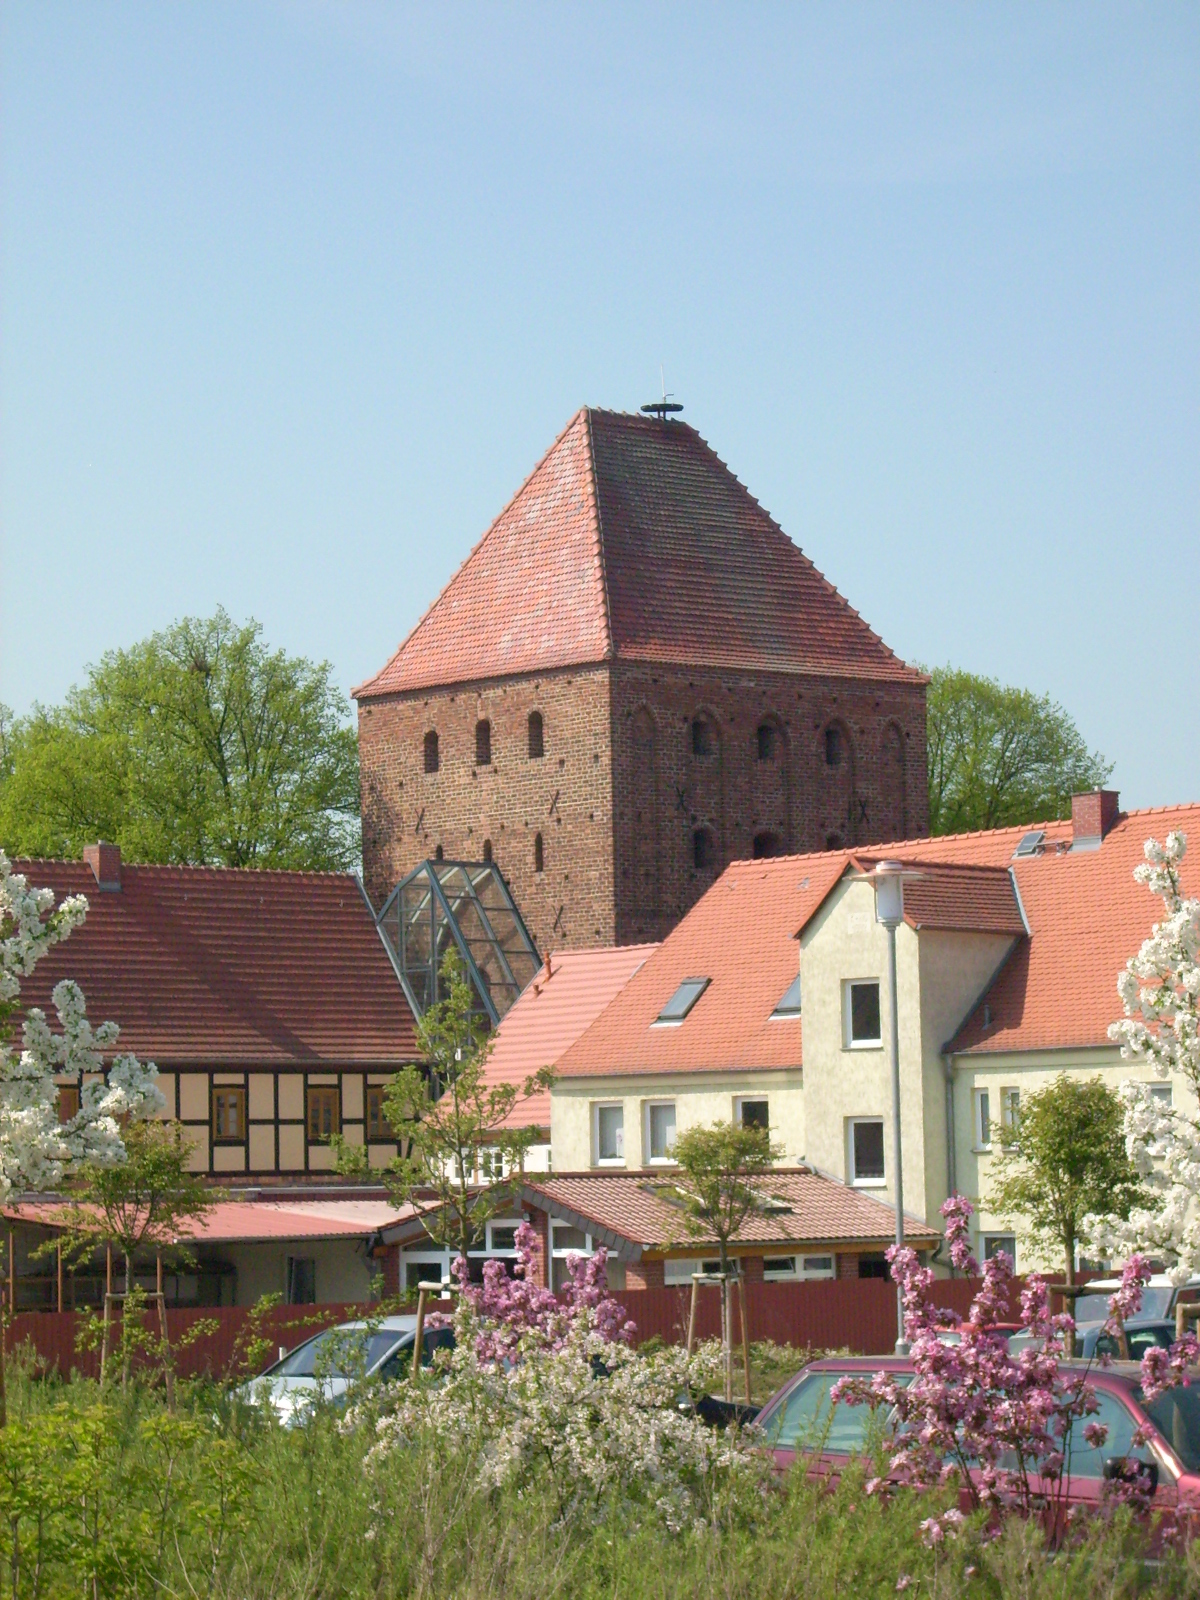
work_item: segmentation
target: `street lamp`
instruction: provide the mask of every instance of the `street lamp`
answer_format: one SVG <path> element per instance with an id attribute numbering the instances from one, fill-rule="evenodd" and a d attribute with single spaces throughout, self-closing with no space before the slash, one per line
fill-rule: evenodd
<path id="1" fill-rule="evenodd" d="M 875 892 L 876 920 L 886 928 L 888 937 L 890 1046 L 891 1052 L 893 1171 L 895 1205 L 895 1237 L 897 1250 L 904 1246 L 904 1227 L 897 973 L 896 932 L 904 916 L 903 879 L 923 876 L 897 861 L 885 860 L 877 863 L 869 875 Z M 903 1301 L 900 1287 L 897 1282 L 897 1325 L 896 1356 L 908 1356 L 909 1347 L 904 1335 Z"/>

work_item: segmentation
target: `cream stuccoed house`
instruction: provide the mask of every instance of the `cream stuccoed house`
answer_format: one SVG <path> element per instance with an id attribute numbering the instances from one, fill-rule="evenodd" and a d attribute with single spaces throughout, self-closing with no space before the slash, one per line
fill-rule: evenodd
<path id="1" fill-rule="evenodd" d="M 664 942 L 605 965 L 603 1003 L 588 959 L 604 963 L 606 952 L 580 953 L 527 989 L 500 1027 L 497 1052 L 507 1074 L 553 1062 L 558 1075 L 547 1101 L 518 1112 L 544 1128 L 536 1164 L 557 1174 L 651 1173 L 671 1167 L 673 1139 L 685 1127 L 731 1118 L 768 1126 L 788 1168 L 804 1167 L 893 1205 L 887 941 L 870 874 L 881 859 L 900 859 L 907 868 L 903 922 L 896 933 L 905 1210 L 914 1221 L 936 1225 L 947 1194 L 961 1191 L 976 1200 L 979 1251 L 1014 1250 L 1019 1271 L 1042 1265 L 986 1206 L 993 1149 L 1002 1123 L 1019 1118 L 1022 1098 L 1063 1072 L 1111 1081 L 1153 1074 L 1122 1060 L 1106 1032 L 1121 1013 L 1116 976 L 1149 931 L 1161 904 L 1132 878 L 1146 839 L 1177 829 L 1200 841 L 1200 805 L 1121 814 L 1115 792 L 1075 796 L 1071 818 L 1042 825 L 731 864 Z M 1190 1104 L 1187 1084 L 1156 1082 L 1158 1093 L 1180 1107 Z M 1200 891 L 1200 859 L 1186 859 L 1188 892 Z M 549 1015 L 552 991 L 557 1028 L 540 1029 L 535 1015 Z"/>

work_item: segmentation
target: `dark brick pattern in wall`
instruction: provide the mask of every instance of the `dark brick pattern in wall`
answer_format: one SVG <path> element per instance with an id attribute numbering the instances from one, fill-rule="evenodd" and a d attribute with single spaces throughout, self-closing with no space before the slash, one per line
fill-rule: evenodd
<path id="1" fill-rule="evenodd" d="M 358 715 L 362 780 L 364 880 L 373 903 L 378 907 L 397 881 L 440 848 L 446 859 L 483 860 L 488 851 L 507 880 L 539 951 L 616 942 L 613 870 L 611 716 L 608 668 L 600 667 L 410 693 L 362 704 Z M 476 726 L 483 719 L 490 721 L 491 764 L 477 765 Z M 529 717 L 535 710 L 542 716 L 542 756 L 529 756 Z M 425 773 L 425 735 L 438 733 L 438 771 Z M 536 869 L 538 836 L 542 841 L 542 871 Z"/>
<path id="2" fill-rule="evenodd" d="M 924 687 L 794 675 L 638 667 L 622 663 L 613 669 L 614 861 L 616 943 L 664 938 L 731 860 L 920 836 L 928 828 Z M 714 846 L 707 866 L 696 866 L 695 834 L 704 831 Z M 692 724 L 703 720 L 707 732 L 697 740 Z"/>
<path id="3" fill-rule="evenodd" d="M 405 873 L 440 850 L 447 859 L 494 859 L 509 882 L 539 950 L 664 938 L 730 860 L 919 836 L 927 831 L 924 690 L 917 685 L 795 675 L 676 669 L 622 664 L 403 695 L 362 705 L 359 718 L 366 885 L 376 906 Z M 529 717 L 535 711 L 542 717 L 543 755 L 530 756 Z M 477 725 L 490 722 L 491 763 L 478 764 Z M 426 736 L 437 732 L 438 770 L 425 772 Z M 697 865 L 697 834 L 705 835 L 704 864 Z"/>

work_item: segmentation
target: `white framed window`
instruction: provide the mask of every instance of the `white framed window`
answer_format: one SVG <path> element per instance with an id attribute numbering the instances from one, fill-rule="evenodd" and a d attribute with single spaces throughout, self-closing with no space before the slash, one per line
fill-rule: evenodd
<path id="1" fill-rule="evenodd" d="M 884 1123 L 882 1117 L 860 1117 L 848 1119 L 847 1134 L 849 1182 L 854 1186 L 879 1187 L 885 1185 Z"/>
<path id="2" fill-rule="evenodd" d="M 676 1110 L 674 1101 L 647 1102 L 646 1108 L 645 1145 L 650 1163 L 665 1163 L 674 1160 L 672 1155 L 676 1134 Z"/>
<path id="3" fill-rule="evenodd" d="M 1020 1113 L 1020 1090 L 1013 1087 L 1005 1087 L 1000 1090 L 1001 1119 L 1002 1127 L 1006 1134 L 1015 1135 L 1019 1129 Z"/>
<path id="4" fill-rule="evenodd" d="M 716 1274 L 720 1272 L 720 1258 L 708 1259 L 690 1257 L 688 1258 L 669 1258 L 664 1261 L 664 1281 L 667 1287 L 690 1287 L 693 1273 Z"/>
<path id="5" fill-rule="evenodd" d="M 406 1296 L 415 1297 L 421 1284 L 440 1284 L 450 1279 L 452 1254 L 450 1250 L 439 1252 L 431 1250 L 406 1250 L 401 1250 L 399 1276 L 402 1291 Z"/>
<path id="6" fill-rule="evenodd" d="M 551 1221 L 551 1287 L 557 1294 L 569 1279 L 569 1262 L 572 1257 L 590 1257 L 594 1254 L 593 1235 L 567 1222 Z"/>
<path id="7" fill-rule="evenodd" d="M 878 979 L 848 980 L 843 983 L 843 1027 L 844 1047 L 848 1049 L 863 1049 L 880 1048 L 882 1044 L 881 1028 L 880 985 Z"/>
<path id="8" fill-rule="evenodd" d="M 485 1250 L 468 1252 L 472 1255 L 484 1255 L 490 1257 L 515 1257 L 517 1253 L 516 1246 L 516 1233 L 521 1224 L 521 1218 L 498 1218 L 487 1222 L 485 1229 Z"/>
<path id="9" fill-rule="evenodd" d="M 1015 1268 L 1016 1256 L 1016 1243 L 1015 1236 L 1010 1233 L 982 1233 L 981 1238 L 982 1252 L 984 1261 L 989 1260 L 1001 1252 L 1007 1253 Z"/>
<path id="10" fill-rule="evenodd" d="M 974 1130 L 974 1148 L 979 1151 L 990 1150 L 992 1139 L 991 1106 L 991 1096 L 988 1088 L 974 1089 L 973 1096 Z"/>
<path id="11" fill-rule="evenodd" d="M 836 1263 L 833 1254 L 797 1255 L 781 1257 L 765 1257 L 763 1264 L 764 1281 L 770 1282 L 793 1281 L 809 1281 L 836 1278 Z"/>
<path id="12" fill-rule="evenodd" d="M 1150 1095 L 1157 1102 L 1161 1110 L 1171 1110 L 1173 1106 L 1173 1086 L 1168 1082 L 1151 1084 L 1150 1089 Z"/>
<path id="13" fill-rule="evenodd" d="M 756 1127 L 769 1132 L 769 1103 L 766 1096 L 747 1096 L 734 1098 L 735 1121 L 742 1127 Z"/>
<path id="14" fill-rule="evenodd" d="M 592 1108 L 592 1144 L 595 1165 L 625 1165 L 624 1139 L 624 1108 L 621 1102 L 594 1104 Z"/>

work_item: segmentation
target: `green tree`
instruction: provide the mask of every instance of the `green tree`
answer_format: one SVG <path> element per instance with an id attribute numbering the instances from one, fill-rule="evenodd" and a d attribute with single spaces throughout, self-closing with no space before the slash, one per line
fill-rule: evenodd
<path id="1" fill-rule="evenodd" d="M 1076 1254 L 1084 1220 L 1091 1214 L 1128 1217 L 1131 1209 L 1147 1200 L 1137 1172 L 1126 1153 L 1123 1112 L 1118 1096 L 1097 1077 L 1082 1081 L 1062 1075 L 1021 1102 L 1018 1116 L 1001 1130 L 1000 1147 L 995 1156 L 988 1207 L 1010 1225 L 1022 1224 L 1031 1242 L 1047 1251 L 1061 1251 L 1068 1285 L 1074 1283 Z"/>
<path id="2" fill-rule="evenodd" d="M 1111 764 L 1089 749 L 1068 713 L 1050 698 L 951 668 L 933 669 L 927 693 L 927 744 L 930 832 L 935 835 L 1030 823 L 1069 815 L 1071 796 L 1103 786 L 1112 772 Z"/>
<path id="3" fill-rule="evenodd" d="M 554 1073 L 547 1066 L 529 1077 L 523 1085 L 489 1083 L 486 1067 L 493 1040 L 463 963 L 453 946 L 441 963 L 441 999 L 427 1009 L 417 1028 L 426 1066 L 408 1066 L 390 1080 L 385 1095 L 386 1116 L 399 1141 L 401 1153 L 384 1173 L 396 1201 L 415 1205 L 428 1235 L 443 1248 L 455 1248 L 464 1259 L 487 1222 L 508 1206 L 523 1174 L 525 1153 L 537 1137 L 537 1129 L 510 1127 L 507 1122 L 519 1102 L 549 1087 Z M 363 1158 L 341 1147 L 341 1165 L 354 1169 Z"/>
<path id="4" fill-rule="evenodd" d="M 346 700 L 330 681 L 330 667 L 266 648 L 257 622 L 238 626 L 220 609 L 209 619 L 187 619 L 127 650 L 108 652 L 59 708 L 38 707 L 27 717 L 0 726 L 0 841 L 12 854 L 77 857 L 86 843 L 102 837 L 118 844 L 135 861 L 328 870 L 353 866 L 359 855 L 357 743 Z"/>
<path id="5" fill-rule="evenodd" d="M 154 1120 L 131 1122 L 123 1133 L 125 1160 L 112 1166 L 86 1162 L 71 1187 L 71 1202 L 61 1212 L 66 1254 L 77 1260 L 91 1255 L 98 1246 L 110 1245 L 123 1257 L 126 1294 L 134 1289 L 134 1260 L 140 1250 L 151 1248 L 170 1259 L 188 1259 L 187 1248 L 176 1243 L 180 1223 L 202 1218 L 213 1206 L 216 1198 L 202 1177 L 188 1169 L 193 1150 L 179 1123 Z"/>
<path id="6" fill-rule="evenodd" d="M 732 1399 L 732 1342 L 730 1324 L 729 1243 L 750 1218 L 768 1216 L 776 1203 L 763 1184 L 774 1162 L 782 1158 L 783 1149 L 771 1143 L 768 1129 L 728 1122 L 689 1128 L 677 1136 L 672 1152 L 676 1168 L 664 1192 L 679 1207 L 685 1233 L 695 1239 L 717 1240 L 722 1279 L 722 1338 L 726 1379 L 726 1400 Z"/>

